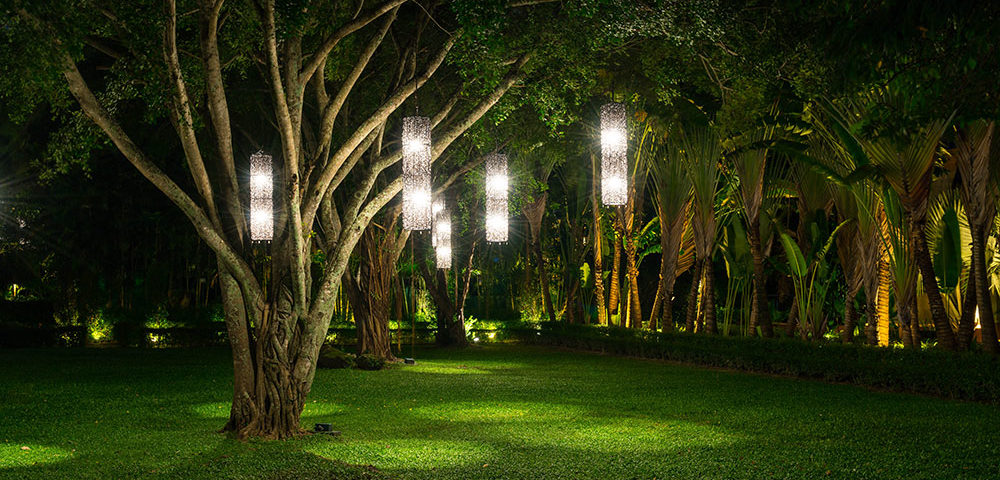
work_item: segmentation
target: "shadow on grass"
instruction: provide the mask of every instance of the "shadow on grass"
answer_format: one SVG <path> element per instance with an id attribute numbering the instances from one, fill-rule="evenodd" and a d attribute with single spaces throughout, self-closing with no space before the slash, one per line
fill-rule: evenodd
<path id="1" fill-rule="evenodd" d="M 236 442 L 214 432 L 227 418 L 231 369 L 226 349 L 146 351 L 122 350 L 0 352 L 0 459 L 0 478 L 500 478 L 988 478 L 997 472 L 992 462 L 1000 445 L 1000 418 L 993 407 L 894 394 L 871 393 L 859 388 L 756 376 L 609 357 L 517 347 L 490 347 L 462 350 L 418 352 L 418 365 L 377 372 L 319 371 L 302 421 L 305 426 L 325 420 L 344 432 L 343 438 L 315 436 L 280 442 Z M 38 464 L 25 463 L 26 456 L 11 458 L 38 453 Z M 380 473 L 356 465 L 376 465 Z"/>

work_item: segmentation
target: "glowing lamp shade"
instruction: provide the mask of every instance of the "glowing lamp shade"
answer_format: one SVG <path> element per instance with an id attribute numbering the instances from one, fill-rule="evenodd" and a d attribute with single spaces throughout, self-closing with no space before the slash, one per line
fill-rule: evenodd
<path id="1" fill-rule="evenodd" d="M 250 233 L 252 241 L 272 241 L 274 227 L 273 212 L 273 198 L 272 194 L 273 188 L 273 171 L 271 155 L 258 152 L 250 156 Z"/>
<path id="2" fill-rule="evenodd" d="M 435 250 L 436 264 L 438 269 L 450 269 L 452 265 L 452 249 L 451 234 L 450 213 L 446 208 L 436 215 L 434 229 L 436 239 Z"/>
<path id="3" fill-rule="evenodd" d="M 600 111 L 602 159 L 601 164 L 601 182 L 602 202 L 606 205 L 625 205 L 627 198 L 627 144 L 626 113 L 625 106 L 620 103 L 612 102 L 602 106 Z"/>
<path id="4" fill-rule="evenodd" d="M 509 184 L 508 173 L 508 157 L 503 154 L 491 154 L 485 159 L 486 169 L 485 183 L 486 197 L 486 242 L 506 242 L 508 238 L 508 188 Z"/>
<path id="5" fill-rule="evenodd" d="M 431 122 L 429 117 L 413 116 L 403 118 L 402 139 L 403 219 L 403 228 L 409 230 L 426 230 L 432 227 L 431 178 Z"/>

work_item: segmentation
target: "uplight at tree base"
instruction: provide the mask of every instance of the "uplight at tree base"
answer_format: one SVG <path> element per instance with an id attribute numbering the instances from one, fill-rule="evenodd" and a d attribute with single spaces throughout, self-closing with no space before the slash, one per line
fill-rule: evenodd
<path id="1" fill-rule="evenodd" d="M 250 233 L 252 241 L 270 241 L 273 237 L 274 224 L 273 215 L 273 167 L 271 155 L 259 152 L 250 156 Z"/>
<path id="2" fill-rule="evenodd" d="M 508 238 L 508 191 L 509 187 L 508 166 L 508 159 L 506 155 L 497 153 L 488 155 L 485 160 L 486 168 L 485 182 L 486 204 L 486 242 L 506 242 Z"/>
<path id="3" fill-rule="evenodd" d="M 612 102 L 602 106 L 600 112 L 601 134 L 601 175 L 602 179 L 601 186 L 602 202 L 606 205 L 625 205 L 627 198 L 627 145 L 626 112 L 624 104 Z"/>
<path id="4" fill-rule="evenodd" d="M 403 228 L 409 230 L 427 230 L 431 228 L 432 220 L 431 185 L 431 118 L 419 116 L 412 116 L 403 118 L 402 135 L 402 149 L 403 153 L 402 164 L 403 196 L 402 212 L 403 216 Z"/>

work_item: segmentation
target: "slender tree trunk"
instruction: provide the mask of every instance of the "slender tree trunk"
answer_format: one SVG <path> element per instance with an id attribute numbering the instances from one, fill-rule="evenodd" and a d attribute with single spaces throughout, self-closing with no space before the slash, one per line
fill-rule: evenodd
<path id="1" fill-rule="evenodd" d="M 976 248 L 975 243 L 973 239 L 973 256 L 968 275 L 967 286 L 962 305 L 962 309 L 956 336 L 957 347 L 959 351 L 963 351 L 968 350 L 971 344 L 975 325 L 975 314 L 977 306 L 977 300 L 978 292 L 976 286 L 976 262 L 974 257 Z M 976 237 L 975 227 L 972 227 L 972 236 Z"/>
<path id="2" fill-rule="evenodd" d="M 756 327 L 760 327 L 762 335 L 767 338 L 772 338 L 774 334 L 769 311 L 767 307 L 767 299 L 765 287 L 764 258 L 760 235 L 760 224 L 759 219 L 755 219 L 749 226 L 749 239 L 751 254 L 753 258 L 753 285 L 754 293 L 753 298 L 754 304 L 751 310 L 750 327 L 750 336 L 757 336 Z"/>
<path id="3" fill-rule="evenodd" d="M 705 300 L 704 324 L 708 334 L 718 334 L 716 319 L 715 300 L 713 282 L 713 266 L 710 256 L 704 260 L 705 263 L 703 268 L 704 286 L 703 296 Z"/>
<path id="4" fill-rule="evenodd" d="M 888 260 L 884 257 L 879 263 L 879 280 L 877 294 L 877 298 L 875 304 L 875 311 L 873 315 L 875 323 L 875 333 L 868 342 L 873 345 L 889 346 L 889 298 L 892 279 Z M 917 323 L 914 317 L 914 323 Z"/>
<path id="5" fill-rule="evenodd" d="M 233 276 L 226 272 L 220 262 L 219 269 L 223 308 L 232 353 L 233 367 L 233 397 L 229 420 L 222 430 L 238 432 L 250 424 L 254 411 L 254 407 L 252 399 L 255 392 L 250 340 L 245 304 L 239 286 Z"/>
<path id="6" fill-rule="evenodd" d="M 593 243 L 594 268 L 595 302 L 597 309 L 598 325 L 608 325 L 608 311 L 606 301 L 603 274 L 603 234 L 601 218 L 602 214 L 598 190 L 598 167 L 596 155 L 592 155 L 592 180 L 591 197 L 593 221 L 592 231 Z"/>
<path id="7" fill-rule="evenodd" d="M 905 349 L 914 347 L 911 324 L 915 321 L 915 311 L 912 305 L 912 302 L 906 302 L 898 306 L 898 316 L 900 324 L 900 329 L 901 339 Z"/>
<path id="8" fill-rule="evenodd" d="M 621 302 L 620 299 L 621 294 L 620 285 L 620 270 L 622 251 L 622 246 L 621 237 L 617 227 L 614 230 L 613 260 L 611 275 L 609 280 L 610 286 L 610 291 L 608 301 L 608 310 L 611 315 L 619 314 L 619 325 L 624 324 L 624 319 L 621 314 L 619 306 Z"/>
<path id="9" fill-rule="evenodd" d="M 544 309 L 550 321 L 555 323 L 556 319 L 550 288 L 548 274 L 546 270 L 546 265 L 540 243 L 537 239 L 534 243 L 534 248 L 539 276 Z"/>
<path id="10" fill-rule="evenodd" d="M 858 285 L 848 292 L 845 298 L 845 304 L 843 326 L 843 330 L 841 334 L 842 342 L 846 344 L 852 342 L 857 319 L 855 305 L 855 301 L 860 285 Z"/>
<path id="11" fill-rule="evenodd" d="M 629 326 L 633 328 L 642 328 L 642 319 L 641 306 L 638 289 L 638 278 L 639 274 L 636 262 L 636 247 L 634 237 L 629 233 L 626 243 L 626 256 L 627 270 L 626 275 L 629 286 L 629 310 L 628 314 L 629 320 Z"/>
<path id="12" fill-rule="evenodd" d="M 701 259 L 696 259 L 687 305 L 685 324 L 685 328 L 687 332 L 695 332 L 695 327 L 698 316 L 699 304 L 699 287 L 701 282 L 702 272 L 702 264 Z"/>
<path id="13" fill-rule="evenodd" d="M 956 347 L 956 341 L 945 310 L 943 300 L 937 282 L 925 235 L 925 225 L 922 219 L 918 221 L 911 216 L 911 223 L 913 230 L 911 235 L 917 263 L 921 274 L 925 294 L 929 301 L 932 319 L 934 324 L 938 344 L 945 350 L 954 351 Z"/>
<path id="14" fill-rule="evenodd" d="M 988 287 L 989 283 L 985 261 L 986 228 L 980 225 L 973 233 L 973 261 L 976 265 L 974 269 L 976 277 L 975 287 L 977 293 L 976 297 L 979 308 L 979 316 L 982 340 L 984 350 L 994 355 L 998 353 L 998 341 L 991 299 Z"/>

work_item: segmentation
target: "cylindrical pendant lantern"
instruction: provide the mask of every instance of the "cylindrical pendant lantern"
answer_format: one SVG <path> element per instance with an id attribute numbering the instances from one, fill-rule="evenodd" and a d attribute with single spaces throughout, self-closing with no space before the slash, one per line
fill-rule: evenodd
<path id="1" fill-rule="evenodd" d="M 432 217 L 433 219 L 431 236 L 432 244 L 433 248 L 437 246 L 437 231 L 436 227 L 437 223 L 437 219 L 444 209 L 444 205 L 443 201 L 439 200 L 435 200 L 432 204 Z"/>
<path id="2" fill-rule="evenodd" d="M 251 240 L 258 241 L 272 241 L 274 227 L 273 212 L 273 183 L 272 156 L 258 151 L 250 157 L 250 228 Z"/>
<path id="3" fill-rule="evenodd" d="M 614 102 L 603 105 L 600 111 L 602 159 L 601 166 L 601 182 L 602 202 L 606 205 L 624 205 L 627 200 L 627 143 L 626 112 L 624 104 Z"/>
<path id="4" fill-rule="evenodd" d="M 413 116 L 403 118 L 402 137 L 403 213 L 403 228 L 409 230 L 426 230 L 431 228 L 432 220 L 431 189 L 431 122 L 429 117 Z"/>
<path id="5" fill-rule="evenodd" d="M 486 242 L 506 242 L 508 238 L 508 159 L 506 155 L 497 153 L 488 155 L 485 160 L 486 168 L 485 182 L 486 198 Z"/>
<path id="6" fill-rule="evenodd" d="M 434 230 L 437 238 L 435 249 L 437 269 L 450 269 L 452 265 L 452 251 L 450 214 L 450 210 L 444 209 L 437 216 L 435 220 Z"/>

